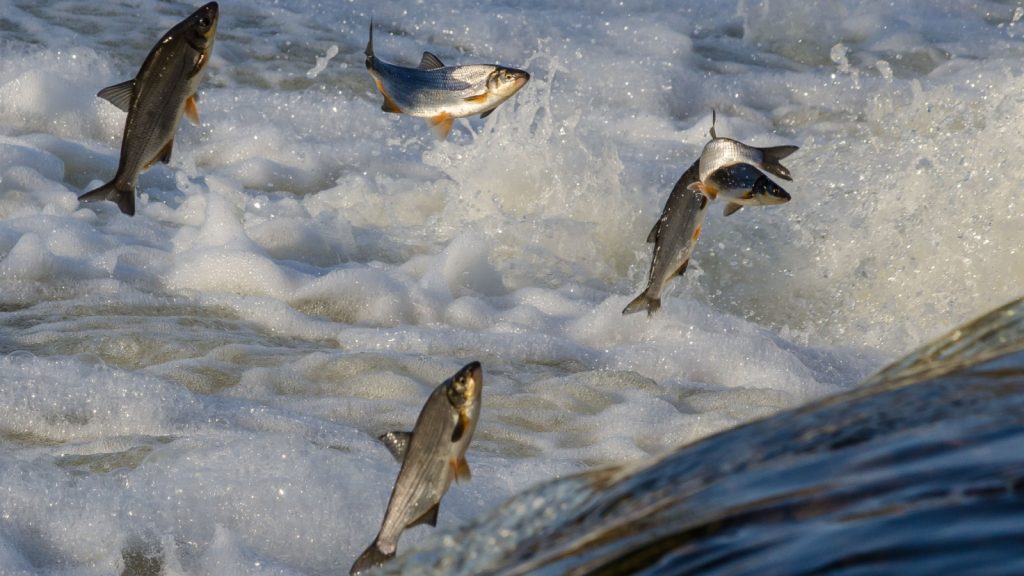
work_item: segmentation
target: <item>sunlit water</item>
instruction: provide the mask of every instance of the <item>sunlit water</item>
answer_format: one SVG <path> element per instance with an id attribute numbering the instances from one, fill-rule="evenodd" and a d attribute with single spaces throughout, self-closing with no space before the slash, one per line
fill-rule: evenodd
<path id="1" fill-rule="evenodd" d="M 410 427 L 430 389 L 469 360 L 481 360 L 485 373 L 482 420 L 468 455 L 474 480 L 453 487 L 441 506 L 440 528 L 465 522 L 533 484 L 589 468 L 657 455 L 714 432 L 852 387 L 873 369 L 962 321 L 1019 295 L 1024 276 L 1021 183 L 1024 179 L 1024 10 L 1012 2 L 693 2 L 430 2 L 222 2 L 217 40 L 200 94 L 201 126 L 181 126 L 170 166 L 156 166 L 141 178 L 138 216 L 122 217 L 113 204 L 79 207 L 75 196 L 111 178 L 116 168 L 124 114 L 94 94 L 133 75 L 157 37 L 196 7 L 181 3 L 15 2 L 7 3 L 0 17 L 0 418 L 0 563 L 7 573 L 110 574 L 152 553 L 169 573 L 311 574 L 344 571 L 376 533 L 397 468 L 375 435 Z M 644 241 L 671 187 L 706 142 L 712 108 L 718 111 L 718 133 L 759 145 L 796 144 L 788 205 L 746 209 L 726 219 L 714 204 L 689 268 L 670 288 L 657 317 L 619 314 L 644 285 L 651 249 Z M 495 62 L 530 70 L 531 83 L 487 119 L 460 120 L 448 141 L 438 142 L 422 120 L 382 113 L 362 56 L 371 15 L 378 25 L 374 49 L 388 62 L 415 64 L 425 49 L 452 63 Z M 419 527 L 402 537 L 403 549 L 431 531 Z"/>

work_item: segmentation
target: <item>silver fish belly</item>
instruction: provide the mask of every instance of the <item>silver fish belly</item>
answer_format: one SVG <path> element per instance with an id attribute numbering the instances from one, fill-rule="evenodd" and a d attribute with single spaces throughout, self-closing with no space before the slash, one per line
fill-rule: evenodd
<path id="1" fill-rule="evenodd" d="M 525 71 L 496 65 L 478 64 L 459 66 L 446 66 L 436 55 L 424 51 L 419 67 L 414 68 L 395 65 L 381 60 L 375 56 L 373 45 L 373 25 L 371 21 L 369 38 L 365 52 L 367 69 L 384 99 L 383 111 L 426 118 L 440 137 L 445 138 L 451 130 L 453 119 L 475 115 L 486 116 L 525 85 L 531 76 Z"/>
<path id="2" fill-rule="evenodd" d="M 218 19 L 218 4 L 211 1 L 167 32 L 150 52 L 134 79 L 104 89 L 98 94 L 128 113 L 123 134 L 119 165 L 115 178 L 103 186 L 80 197 L 83 202 L 114 200 L 125 214 L 133 215 L 135 211 L 135 188 L 139 174 L 158 161 L 166 163 L 170 160 L 174 139 L 182 114 L 188 109 L 190 118 L 197 122 L 198 116 L 195 110 L 195 93 L 212 50 Z"/>
<path id="3" fill-rule="evenodd" d="M 482 372 L 480 362 L 472 362 L 436 388 L 426 402 L 411 433 L 393 432 L 382 437 L 402 464 L 391 495 L 379 533 L 373 542 L 352 566 L 350 573 L 355 574 L 381 564 L 395 554 L 399 538 L 404 530 L 422 523 L 436 525 L 438 507 L 454 478 L 469 478 L 469 469 L 465 461 L 465 455 L 479 419 Z"/>
<path id="4" fill-rule="evenodd" d="M 708 198 L 702 193 L 690 187 L 698 181 L 699 159 L 681 176 L 674 187 L 659 219 L 651 231 L 647 240 L 654 245 L 647 286 L 644 291 L 626 306 L 622 313 L 629 314 L 646 309 L 649 317 L 661 307 L 661 292 L 671 279 L 684 273 L 700 234 L 707 208 Z"/>

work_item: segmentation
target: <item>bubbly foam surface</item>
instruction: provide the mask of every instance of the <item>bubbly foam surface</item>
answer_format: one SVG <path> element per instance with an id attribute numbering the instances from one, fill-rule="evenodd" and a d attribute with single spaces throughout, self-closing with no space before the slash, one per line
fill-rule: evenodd
<path id="1" fill-rule="evenodd" d="M 139 179 L 138 215 L 125 218 L 111 202 L 78 206 L 76 196 L 110 179 L 116 171 L 124 114 L 94 93 L 134 75 L 153 42 L 188 11 L 185 6 L 145 0 L 131 9 L 73 0 L 53 4 L 15 3 L 0 22 L 0 490 L 5 494 L 0 529 L 0 564 L 14 574 L 107 574 L 156 562 L 169 573 L 311 574 L 344 571 L 377 531 L 398 468 L 375 436 L 411 427 L 430 390 L 471 359 L 484 363 L 483 413 L 468 455 L 474 480 L 454 486 L 441 504 L 440 527 L 456 525 L 536 482 L 592 466 L 645 458 L 727 428 L 853 386 L 870 371 L 956 324 L 1017 296 L 1024 282 L 1022 41 L 1021 16 L 1004 4 L 830 2 L 716 2 L 568 3 L 441 0 L 430 5 L 295 1 L 223 3 L 215 49 L 198 96 L 202 125 L 181 124 L 170 165 L 157 165 Z M 644 242 L 673 185 L 706 143 L 712 108 L 718 111 L 718 133 L 757 145 L 795 144 L 788 205 L 743 210 L 727 219 L 713 203 L 687 274 L 669 284 L 658 316 L 619 313 L 645 283 L 652 247 Z M 422 120 L 385 113 L 362 60 L 371 14 L 378 57 L 413 66 L 427 49 L 447 63 L 500 63 L 530 71 L 530 84 L 486 119 L 458 120 L 448 141 L 437 141 Z M 402 547 L 431 533 L 419 527 L 403 535 Z"/>

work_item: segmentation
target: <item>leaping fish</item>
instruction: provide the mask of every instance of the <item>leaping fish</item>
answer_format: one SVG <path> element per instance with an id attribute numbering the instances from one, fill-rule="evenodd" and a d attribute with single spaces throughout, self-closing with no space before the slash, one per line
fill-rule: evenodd
<path id="1" fill-rule="evenodd" d="M 373 542 L 353 564 L 350 573 L 356 574 L 377 566 L 394 556 L 400 536 L 407 529 L 423 523 L 436 526 L 439 505 L 453 479 L 468 480 L 471 473 L 464 457 L 479 418 L 481 392 L 483 383 L 481 363 L 472 361 L 435 389 L 426 402 L 411 432 L 390 432 L 380 437 L 392 453 L 402 464 L 391 495 L 379 533 Z"/>
<path id="2" fill-rule="evenodd" d="M 525 85 L 531 76 L 526 71 L 494 65 L 481 64 L 458 66 L 446 66 L 435 54 L 424 52 L 418 68 L 402 67 L 385 62 L 375 57 L 373 46 L 373 25 L 371 21 L 369 40 L 365 51 L 367 68 L 384 100 L 383 111 L 426 118 L 440 139 L 446 138 L 452 127 L 454 119 L 478 114 L 483 118 Z"/>
<path id="3" fill-rule="evenodd" d="M 788 145 L 763 148 L 754 147 L 732 139 L 717 136 L 714 124 L 715 116 L 713 111 L 713 123 L 710 131 L 711 139 L 705 146 L 700 157 L 699 181 L 691 184 L 691 188 L 705 193 L 709 198 L 714 199 L 720 194 L 730 201 L 725 210 L 726 217 L 739 209 L 744 205 L 775 204 L 787 201 L 791 198 L 782 188 L 766 177 L 759 185 L 758 192 L 747 195 L 759 181 L 752 172 L 744 168 L 728 169 L 738 165 L 748 165 L 759 171 L 764 171 L 788 181 L 792 180 L 790 171 L 779 162 L 798 150 L 797 146 Z M 747 189 L 741 188 L 749 183 Z"/>
<path id="4" fill-rule="evenodd" d="M 644 291 L 626 306 L 622 313 L 631 314 L 646 308 L 649 317 L 661 307 L 661 292 L 670 280 L 684 273 L 701 232 L 709 197 L 689 187 L 698 181 L 699 159 L 688 168 L 675 185 L 660 217 L 652 229 L 647 239 L 654 247 L 647 285 Z"/>
<path id="5" fill-rule="evenodd" d="M 158 161 L 166 164 L 170 161 L 175 133 L 183 113 L 196 125 L 199 121 L 196 100 L 196 91 L 211 53 L 218 22 L 218 3 L 210 2 L 170 29 L 151 50 L 135 78 L 103 89 L 97 94 L 128 113 L 123 134 L 119 166 L 114 179 L 78 198 L 83 202 L 114 200 L 124 214 L 135 214 L 135 192 L 138 176 Z"/>

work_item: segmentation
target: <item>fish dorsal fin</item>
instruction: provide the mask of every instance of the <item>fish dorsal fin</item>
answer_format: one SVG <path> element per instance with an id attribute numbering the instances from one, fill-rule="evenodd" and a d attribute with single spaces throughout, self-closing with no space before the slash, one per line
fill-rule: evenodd
<path id="1" fill-rule="evenodd" d="M 724 209 L 723 215 L 727 217 L 741 209 L 743 206 L 739 204 L 735 203 L 728 203 Z"/>
<path id="2" fill-rule="evenodd" d="M 184 114 L 192 124 L 198 126 L 200 123 L 200 119 L 197 104 L 197 94 L 193 94 L 185 100 Z"/>
<path id="3" fill-rule="evenodd" d="M 446 139 L 453 125 L 454 118 L 449 113 L 443 113 L 427 119 L 427 121 L 434 130 L 439 139 Z"/>
<path id="4" fill-rule="evenodd" d="M 407 528 L 411 528 L 423 524 L 427 524 L 433 527 L 436 527 L 440 501 L 429 509 L 421 516 L 408 524 Z"/>
<path id="5" fill-rule="evenodd" d="M 450 461 L 454 479 L 458 482 L 471 480 L 471 472 L 467 461 L 463 457 Z"/>
<path id="6" fill-rule="evenodd" d="M 418 68 L 424 70 L 431 70 L 446 67 L 436 55 L 426 50 L 423 54 Z"/>
<path id="7" fill-rule="evenodd" d="M 717 136 L 715 127 L 716 121 L 716 111 L 712 108 L 712 126 L 709 132 L 711 138 L 716 140 Z"/>
<path id="8" fill-rule="evenodd" d="M 133 79 L 107 87 L 99 91 L 96 95 L 111 103 L 123 111 L 128 112 L 130 107 L 135 88 L 135 79 Z"/>
<path id="9" fill-rule="evenodd" d="M 652 228 L 647 238 L 646 243 L 655 243 L 657 239 L 663 219 L 659 218 Z"/>
<path id="10" fill-rule="evenodd" d="M 408 446 L 412 436 L 412 432 L 400 431 L 392 431 L 379 436 L 379 440 L 385 445 L 393 456 L 399 463 L 403 462 Z"/>

